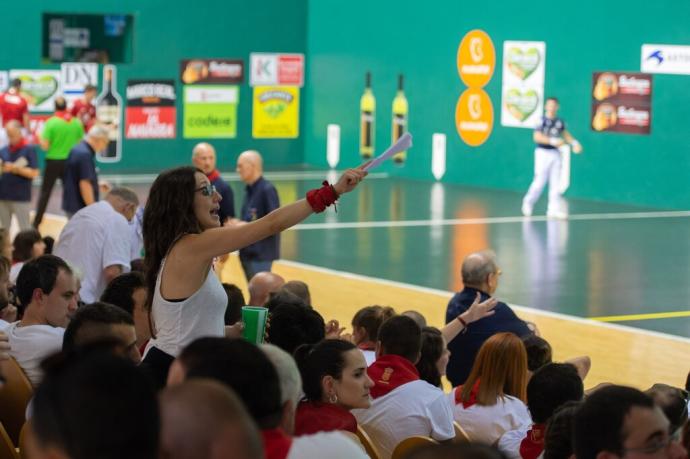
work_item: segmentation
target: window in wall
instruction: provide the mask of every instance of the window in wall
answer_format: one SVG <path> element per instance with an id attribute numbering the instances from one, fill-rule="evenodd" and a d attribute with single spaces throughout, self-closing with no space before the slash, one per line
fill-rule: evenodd
<path id="1" fill-rule="evenodd" d="M 46 63 L 73 62 L 116 63 L 128 63 L 132 61 L 133 55 L 133 16 L 122 14 L 80 14 L 58 13 L 44 13 L 42 24 L 42 61 Z"/>

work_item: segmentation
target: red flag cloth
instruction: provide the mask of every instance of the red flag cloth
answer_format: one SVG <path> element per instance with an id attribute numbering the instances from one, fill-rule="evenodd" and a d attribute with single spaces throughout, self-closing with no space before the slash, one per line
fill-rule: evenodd
<path id="1" fill-rule="evenodd" d="M 383 355 L 376 360 L 367 370 L 369 377 L 373 380 L 375 384 L 370 391 L 372 398 L 376 399 L 389 393 L 395 389 L 409 382 L 419 380 L 419 374 L 415 366 L 408 360 L 400 356 L 394 355 Z"/>

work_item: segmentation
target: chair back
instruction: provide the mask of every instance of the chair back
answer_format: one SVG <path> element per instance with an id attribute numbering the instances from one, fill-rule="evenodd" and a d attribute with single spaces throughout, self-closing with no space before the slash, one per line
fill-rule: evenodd
<path id="1" fill-rule="evenodd" d="M 0 421 L 3 425 L 13 444 L 18 444 L 20 431 L 25 422 L 25 418 L 26 408 L 33 395 L 33 388 L 25 374 L 14 358 L 0 362 L 0 373 L 5 378 L 5 383 L 0 389 Z"/>
<path id="2" fill-rule="evenodd" d="M 11 440 L 2 424 L 0 424 L 0 459 L 20 459 L 16 451 L 14 444 Z"/>
<path id="3" fill-rule="evenodd" d="M 462 443 L 460 444 L 470 443 L 470 439 L 468 435 L 456 420 L 453 423 L 455 433 L 455 437 L 453 441 L 455 443 Z"/>
<path id="4" fill-rule="evenodd" d="M 362 426 L 358 425 L 356 434 L 359 439 L 361 443 L 364 447 L 366 452 L 371 459 L 381 459 L 381 456 L 376 446 L 375 446 L 367 432 L 364 430 Z"/>
<path id="5" fill-rule="evenodd" d="M 400 442 L 395 448 L 391 457 L 391 459 L 401 459 L 405 458 L 408 454 L 417 449 L 424 446 L 431 445 L 436 445 L 439 443 L 437 441 L 429 437 L 421 436 L 414 436 L 406 439 Z"/>

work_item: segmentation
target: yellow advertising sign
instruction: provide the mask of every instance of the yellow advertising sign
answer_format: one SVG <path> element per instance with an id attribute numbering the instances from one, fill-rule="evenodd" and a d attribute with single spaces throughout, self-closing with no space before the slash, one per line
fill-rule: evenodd
<path id="1" fill-rule="evenodd" d="M 252 134 L 253 138 L 297 138 L 299 134 L 299 87 L 293 86 L 258 86 L 253 88 L 253 115 Z"/>
<path id="2" fill-rule="evenodd" d="M 457 103 L 455 115 L 456 127 L 459 135 L 464 142 L 469 145 L 475 147 L 484 143 L 490 136 L 493 126 L 493 108 L 491 100 L 487 93 L 483 90 L 478 88 L 469 88 L 462 93 Z"/>
<path id="3" fill-rule="evenodd" d="M 469 87 L 481 88 L 489 82 L 495 70 L 495 49 L 492 41 L 487 33 L 479 29 L 475 29 L 467 33 L 463 38 L 458 49 L 457 56 L 457 66 L 459 75 L 462 81 Z"/>

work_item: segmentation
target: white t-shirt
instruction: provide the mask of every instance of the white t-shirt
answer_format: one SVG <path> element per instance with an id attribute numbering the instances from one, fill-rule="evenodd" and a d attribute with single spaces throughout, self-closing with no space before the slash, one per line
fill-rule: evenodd
<path id="1" fill-rule="evenodd" d="M 307 435 L 294 438 L 288 454 L 287 459 L 322 459 L 326 457 L 329 459 L 368 459 L 369 457 L 361 447 L 345 435 L 336 431 L 331 432 L 321 432 L 311 435 Z"/>
<path id="2" fill-rule="evenodd" d="M 123 273 L 130 270 L 131 244 L 131 230 L 125 217 L 116 211 L 108 201 L 99 201 L 80 210 L 69 221 L 60 234 L 54 253 L 65 260 L 82 275 L 82 281 L 80 293 L 81 299 L 87 304 L 98 300 L 106 286 L 106 281 L 102 271 L 109 266 L 118 265 L 123 266 Z"/>
<path id="3" fill-rule="evenodd" d="M 505 454 L 508 459 L 522 459 L 520 453 L 520 446 L 522 442 L 526 437 L 527 433 L 530 429 L 532 425 L 524 425 L 517 429 L 505 432 L 498 441 L 498 449 Z M 543 456 L 543 452 L 541 456 Z"/>
<path id="4" fill-rule="evenodd" d="M 9 279 L 12 284 L 16 284 L 17 276 L 18 278 L 19 273 L 24 265 L 24 262 L 18 262 L 11 266 Z"/>
<path id="5" fill-rule="evenodd" d="M 448 396 L 448 401 L 453 408 L 453 414 L 454 418 L 466 432 L 472 442 L 482 443 L 493 446 L 505 432 L 517 429 L 525 426 L 529 427 L 532 423 L 528 409 L 522 401 L 512 396 L 499 397 L 496 404 L 491 406 L 483 406 L 475 404 L 465 409 L 462 404 L 455 404 L 455 395 L 453 390 Z"/>
<path id="6" fill-rule="evenodd" d="M 34 325 L 19 327 L 19 322 L 14 322 L 4 331 L 8 336 L 11 349 L 9 353 L 17 362 L 24 371 L 34 387 L 38 385 L 42 378 L 42 372 L 40 368 L 41 362 L 48 356 L 61 350 L 65 329 L 60 327 L 55 327 L 48 325 Z"/>
<path id="7" fill-rule="evenodd" d="M 389 459 L 396 446 L 403 440 L 412 436 L 429 436 L 439 441 L 451 439 L 455 437 L 452 411 L 443 392 L 438 388 L 422 380 L 418 380 L 404 384 L 385 395 L 374 400 L 370 408 L 352 410 L 359 424 L 365 429 L 380 452 L 382 459 Z"/>
<path id="8" fill-rule="evenodd" d="M 369 350 L 361 350 L 364 355 L 367 366 L 371 366 L 374 362 L 376 359 L 375 351 Z"/>

